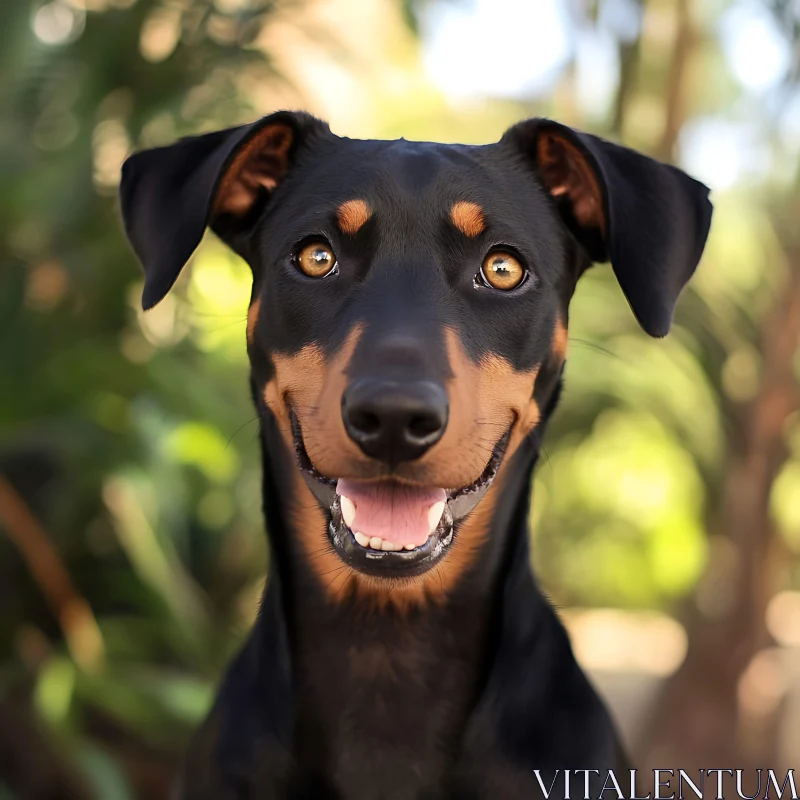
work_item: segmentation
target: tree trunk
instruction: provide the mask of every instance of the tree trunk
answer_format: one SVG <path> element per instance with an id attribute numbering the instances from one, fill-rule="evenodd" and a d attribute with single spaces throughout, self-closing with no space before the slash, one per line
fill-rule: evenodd
<path id="1" fill-rule="evenodd" d="M 693 602 L 684 617 L 690 641 L 686 661 L 666 685 L 653 718 L 651 735 L 639 764 L 648 769 L 680 766 L 686 770 L 726 764 L 745 769 L 774 764 L 777 706 L 759 701 L 759 689 L 764 689 L 765 676 L 750 682 L 741 679 L 756 654 L 771 642 L 764 622 L 767 604 L 779 586 L 783 546 L 769 518 L 769 500 L 772 484 L 786 458 L 783 430 L 785 419 L 800 407 L 800 389 L 794 376 L 793 363 L 800 338 L 800 244 L 786 250 L 790 273 L 783 291 L 765 317 L 761 328 L 763 373 L 759 394 L 741 410 L 731 444 L 730 465 L 716 516 L 716 540 L 729 542 L 734 555 L 728 574 L 721 577 L 733 595 L 719 614 L 703 614 Z M 708 570 L 720 569 L 713 556 Z"/>
<path id="2" fill-rule="evenodd" d="M 685 80 L 687 69 L 695 43 L 695 35 L 692 28 L 688 4 L 689 0 L 675 0 L 676 28 L 673 49 L 665 91 L 665 119 L 661 139 L 655 153 L 659 159 L 669 162 L 674 161 L 677 140 L 685 119 Z"/>

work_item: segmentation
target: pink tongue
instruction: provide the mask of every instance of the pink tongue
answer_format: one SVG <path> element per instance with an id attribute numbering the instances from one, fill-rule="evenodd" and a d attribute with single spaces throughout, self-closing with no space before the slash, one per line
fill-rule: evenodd
<path id="1" fill-rule="evenodd" d="M 344 479 L 340 479 L 337 484 L 337 494 L 347 496 L 356 506 L 355 517 L 351 526 L 352 532 L 360 532 L 369 537 L 376 537 L 402 545 L 418 546 L 425 543 L 431 533 L 428 515 L 429 508 L 438 501 L 444 502 L 447 496 L 443 488 L 420 488 L 384 482 L 378 483 Z"/>

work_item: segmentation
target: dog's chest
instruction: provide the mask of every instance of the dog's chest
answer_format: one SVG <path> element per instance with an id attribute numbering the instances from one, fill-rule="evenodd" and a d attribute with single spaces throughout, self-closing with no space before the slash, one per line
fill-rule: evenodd
<path id="1" fill-rule="evenodd" d="M 297 761 L 316 765 L 345 800 L 417 800 L 442 796 L 459 748 L 460 739 L 474 693 L 475 673 L 461 659 L 444 657 L 437 647 L 418 647 L 416 642 L 401 639 L 390 644 L 382 640 L 352 646 L 324 661 L 315 659 L 309 674 L 303 675 L 298 724 Z"/>

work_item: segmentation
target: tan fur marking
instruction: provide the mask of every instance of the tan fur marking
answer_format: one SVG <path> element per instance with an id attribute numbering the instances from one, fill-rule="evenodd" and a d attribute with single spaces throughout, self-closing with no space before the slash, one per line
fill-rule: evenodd
<path id="1" fill-rule="evenodd" d="M 247 313 L 246 336 L 246 340 L 248 344 L 252 344 L 254 340 L 254 335 L 260 311 L 261 300 L 258 296 L 250 306 Z"/>
<path id="2" fill-rule="evenodd" d="M 606 222 L 603 207 L 603 197 L 596 177 L 584 154 L 574 145 L 562 136 L 549 132 L 543 132 L 537 142 L 537 158 L 542 178 L 549 192 L 555 197 L 567 195 L 572 205 L 574 216 L 578 223 L 584 227 L 597 228 L 604 234 L 606 229 Z"/>
<path id="3" fill-rule="evenodd" d="M 460 442 L 475 440 L 496 440 L 512 425 L 512 429 L 506 460 L 516 449 L 521 441 L 539 422 L 539 410 L 532 398 L 539 367 L 519 372 L 505 359 L 496 355 L 486 356 L 476 365 L 468 356 L 457 333 L 451 330 L 447 334 L 447 349 L 450 365 L 455 375 L 450 397 L 451 413 L 447 431 L 440 444 L 444 443 L 449 433 Z M 484 466 L 488 460 L 492 445 L 487 443 L 487 451 L 482 454 Z M 440 455 L 442 459 L 459 458 L 455 451 Z M 456 387 L 460 396 L 453 397 Z M 463 481 L 460 486 L 470 481 Z"/>
<path id="4" fill-rule="evenodd" d="M 459 201 L 452 206 L 450 215 L 453 225 L 465 235 L 471 238 L 479 235 L 485 228 L 484 214 L 480 206 L 475 203 L 466 201 Z"/>
<path id="5" fill-rule="evenodd" d="M 553 339 L 553 352 L 559 360 L 563 362 L 566 358 L 568 345 L 568 330 L 559 316 L 556 321 Z"/>
<path id="6" fill-rule="evenodd" d="M 351 333 L 335 358 L 328 363 L 321 348 L 310 344 L 291 356 L 273 354 L 274 376 L 265 386 L 263 392 L 264 400 L 275 416 L 284 441 L 290 453 L 295 452 L 291 428 L 290 405 L 297 415 L 304 433 L 304 443 L 314 464 L 316 454 L 350 443 L 352 451 L 356 449 L 345 433 L 340 413 L 329 413 L 330 408 L 338 409 L 347 378 L 344 372 L 362 330 L 358 326 Z M 296 468 L 292 473 L 292 504 L 289 510 L 290 518 L 310 565 L 331 597 L 346 597 L 357 574 L 345 565 L 333 549 L 327 536 L 325 515 Z M 335 406 L 327 405 L 330 397 L 337 397 Z M 341 475 L 336 470 L 323 474 Z"/>
<path id="7" fill-rule="evenodd" d="M 362 199 L 352 199 L 340 205 L 337 211 L 337 218 L 338 224 L 343 233 L 350 235 L 356 234 L 371 217 L 372 211 L 367 202 Z"/>

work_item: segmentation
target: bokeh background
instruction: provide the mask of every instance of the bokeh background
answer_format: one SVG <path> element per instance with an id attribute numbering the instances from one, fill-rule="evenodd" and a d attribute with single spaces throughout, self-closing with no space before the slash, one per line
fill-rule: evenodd
<path id="1" fill-rule="evenodd" d="M 250 280 L 248 268 L 209 235 L 172 294 L 147 315 L 140 311 L 141 276 L 121 233 L 115 197 L 121 161 L 130 151 L 255 118 L 278 108 L 307 108 L 344 135 L 487 142 L 524 116 L 548 115 L 681 165 L 712 187 L 716 211 L 710 242 L 668 339 L 654 342 L 639 330 L 608 268 L 596 267 L 583 280 L 573 303 L 566 390 L 537 475 L 533 519 L 535 568 L 567 621 L 578 656 L 608 699 L 640 767 L 800 767 L 800 5 L 787 0 L 3 0 L 0 7 L 0 768 L 1 800 L 164 798 L 186 738 L 207 710 L 221 671 L 254 618 L 268 558 L 260 510 L 257 426 L 248 395 L 244 336 Z"/>

